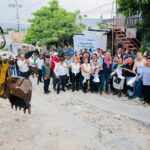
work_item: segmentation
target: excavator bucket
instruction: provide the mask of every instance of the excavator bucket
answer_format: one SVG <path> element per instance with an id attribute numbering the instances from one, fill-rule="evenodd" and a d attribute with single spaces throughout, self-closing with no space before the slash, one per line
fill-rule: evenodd
<path id="1" fill-rule="evenodd" d="M 7 86 L 6 95 L 8 94 L 9 96 L 8 97 L 11 104 L 12 109 L 13 108 L 15 107 L 16 111 L 18 108 L 20 111 L 22 108 L 25 114 L 27 109 L 29 114 L 31 113 L 31 103 L 32 89 L 32 85 L 30 80 L 25 78 L 19 77 L 10 77 L 7 81 Z"/>

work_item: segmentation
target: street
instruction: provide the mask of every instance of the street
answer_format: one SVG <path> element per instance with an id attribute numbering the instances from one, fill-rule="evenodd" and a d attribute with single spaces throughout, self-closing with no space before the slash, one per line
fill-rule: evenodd
<path id="1" fill-rule="evenodd" d="M 149 150 L 150 144 L 150 106 L 144 107 L 141 105 L 136 105 L 132 100 L 128 100 L 125 97 L 119 98 L 117 96 L 107 95 L 99 96 L 101 95 L 88 93 L 89 94 L 83 94 L 82 91 L 72 93 L 72 91 L 62 92 L 58 95 L 52 89 L 52 87 L 50 88 L 51 92 L 49 95 L 44 95 L 43 90 L 43 84 L 36 85 L 36 79 L 31 79 L 33 84 L 32 110 L 31 115 L 23 114 L 23 111 L 19 111 L 11 110 L 10 105 L 8 100 L 0 99 L 0 150 Z"/>

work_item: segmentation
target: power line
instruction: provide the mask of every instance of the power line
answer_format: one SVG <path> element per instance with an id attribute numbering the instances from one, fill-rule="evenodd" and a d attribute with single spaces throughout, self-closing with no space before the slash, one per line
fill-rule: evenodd
<path id="1" fill-rule="evenodd" d="M 45 0 L 42 1 L 40 0 L 39 1 L 35 3 L 29 7 L 20 12 L 20 14 L 24 13 L 23 15 L 25 15 L 26 10 L 27 11 L 40 4 L 41 2 L 42 4 Z M 9 19 L 8 18 L 8 22 L 14 20 L 15 16 Z"/>
<path id="2" fill-rule="evenodd" d="M 21 12 L 19 13 L 24 13 L 24 12 L 29 10 L 34 7 L 40 4 L 41 2 L 42 4 L 45 0 L 42 1 L 40 0 L 39 1 L 35 3 L 26 9 L 25 9 Z"/>
<path id="3" fill-rule="evenodd" d="M 110 2 L 112 3 L 109 3 L 102 5 L 99 6 L 85 11 L 81 12 L 81 14 L 90 13 L 91 13 L 97 9 L 98 9 L 108 6 L 113 5 L 114 2 Z"/>

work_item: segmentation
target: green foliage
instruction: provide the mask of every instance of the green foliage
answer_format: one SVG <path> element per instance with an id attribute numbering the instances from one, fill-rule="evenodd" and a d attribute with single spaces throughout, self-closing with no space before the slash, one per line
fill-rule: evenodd
<path id="1" fill-rule="evenodd" d="M 29 22 L 31 23 L 31 27 L 29 28 L 25 37 L 24 42 L 29 43 L 36 43 L 37 41 L 41 43 L 43 45 L 48 45 L 51 43 L 58 42 L 56 43 L 61 42 L 69 38 L 75 34 L 78 34 L 82 32 L 84 28 L 85 27 L 81 24 L 78 25 L 76 22 L 76 18 L 78 17 L 80 12 L 72 13 L 69 12 L 59 7 L 59 4 L 57 0 L 53 0 L 49 2 L 48 6 L 43 7 L 35 12 L 34 14 L 33 12 L 33 19 L 30 19 Z"/>
<path id="2" fill-rule="evenodd" d="M 139 15 L 141 15 L 142 21 L 141 20 L 139 24 L 137 24 L 138 34 L 139 32 L 142 38 L 142 46 L 143 48 L 150 47 L 149 40 L 150 42 L 150 20 L 149 22 L 150 16 L 150 0 L 117 0 L 117 3 L 119 7 L 118 10 L 119 12 L 126 16 Z"/>
<path id="3" fill-rule="evenodd" d="M 99 29 L 104 29 L 108 28 L 108 24 L 104 23 L 98 23 Z"/>

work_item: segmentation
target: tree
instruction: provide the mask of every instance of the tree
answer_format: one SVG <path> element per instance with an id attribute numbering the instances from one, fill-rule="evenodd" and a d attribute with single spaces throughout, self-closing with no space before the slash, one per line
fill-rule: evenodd
<path id="1" fill-rule="evenodd" d="M 141 16 L 142 20 L 143 21 L 140 21 L 137 25 L 138 32 L 139 32 L 142 37 L 142 44 L 143 48 L 148 47 L 150 47 L 150 20 L 149 22 L 150 14 L 150 10 L 149 12 L 150 4 L 150 0 L 117 0 L 118 8 L 119 6 L 118 11 L 121 13 L 126 16 L 139 15 Z"/>
<path id="2" fill-rule="evenodd" d="M 73 13 L 69 12 L 64 9 L 60 8 L 59 4 L 57 0 L 53 0 L 49 2 L 48 6 L 43 7 L 35 12 L 36 13 L 33 13 L 34 18 L 29 20 L 29 21 L 31 24 L 32 25 L 28 28 L 27 33 L 24 40 L 25 43 L 36 43 L 37 41 L 41 43 L 43 45 L 48 45 L 51 43 L 56 43 L 61 42 L 71 37 L 75 34 L 78 34 L 82 32 L 84 28 L 85 27 L 81 24 L 77 24 L 76 21 L 76 19 L 79 14 L 77 13 Z"/>
<path id="3" fill-rule="evenodd" d="M 100 29 L 104 29 L 108 28 L 108 24 L 104 23 L 98 23 L 99 30 Z"/>

